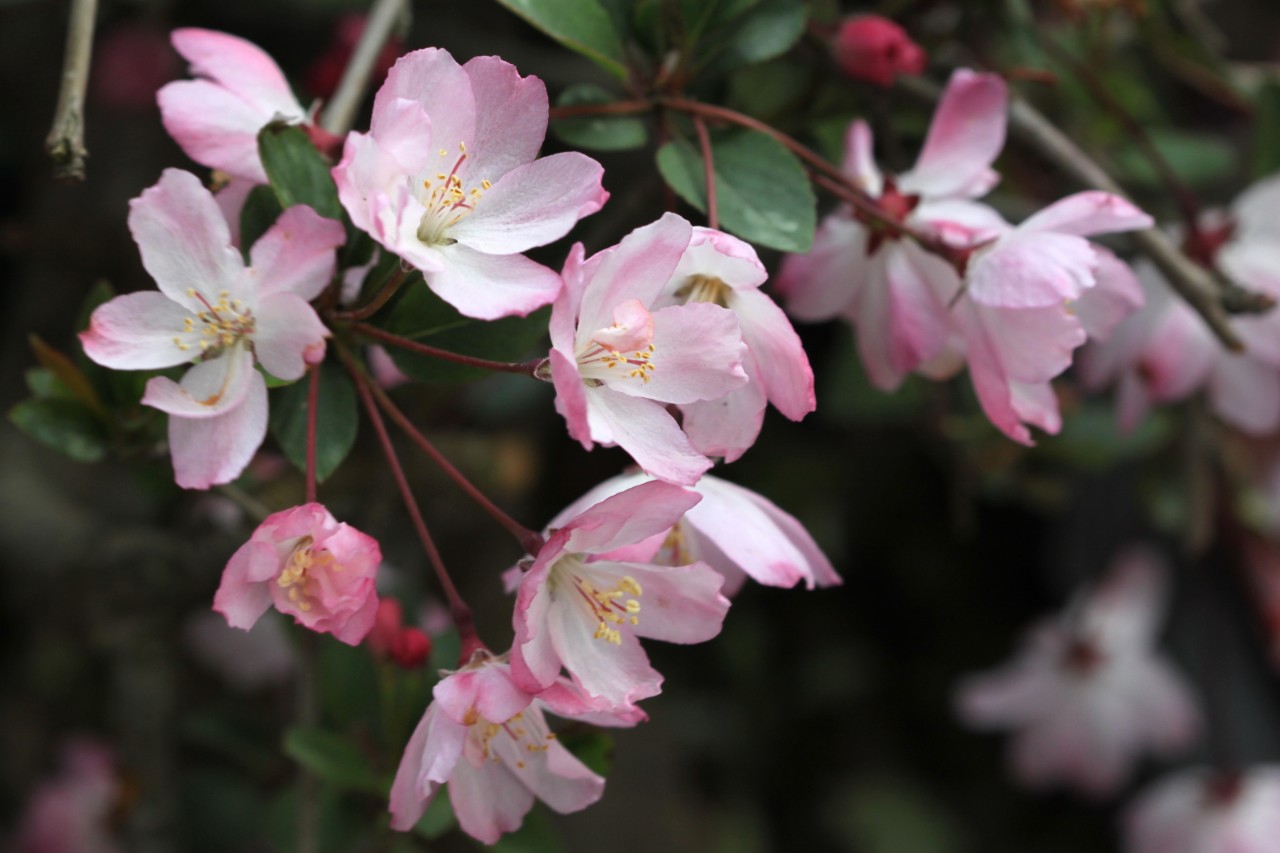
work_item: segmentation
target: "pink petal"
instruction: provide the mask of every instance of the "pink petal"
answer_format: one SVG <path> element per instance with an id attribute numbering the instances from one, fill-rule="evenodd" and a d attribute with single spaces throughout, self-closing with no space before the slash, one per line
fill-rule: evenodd
<path id="1" fill-rule="evenodd" d="M 244 265 L 240 254 L 232 245 L 228 227 L 213 197 L 194 175 L 177 169 L 166 169 L 158 183 L 130 202 L 129 227 L 139 248 L 144 266 L 166 296 L 195 313 L 205 307 L 188 293 L 193 289 L 213 301 L 225 290 L 238 297 Z"/>
<path id="2" fill-rule="evenodd" d="M 648 400 L 630 397 L 606 387 L 588 389 L 587 397 L 592 424 L 592 437 L 602 443 L 615 443 L 627 451 L 640 466 L 655 477 L 680 485 L 691 485 L 713 465 L 711 461 L 697 452 L 673 418 L 661 404 Z M 607 430 L 607 438 L 600 435 Z"/>
<path id="3" fill-rule="evenodd" d="M 483 719 L 493 723 L 504 723 L 527 708 L 532 700 L 530 695 L 513 683 L 509 667 L 496 663 L 489 663 L 480 666 L 461 670 L 437 683 L 433 691 L 433 696 L 443 712 L 459 724 L 469 725 L 468 718 L 474 719 L 473 710 Z"/>
<path id="4" fill-rule="evenodd" d="M 1145 302 L 1142 286 L 1130 267 L 1106 249 L 1094 245 L 1098 266 L 1095 272 L 1095 285 L 1083 293 L 1075 303 L 1072 309 L 1081 322 L 1090 340 L 1105 341 L 1120 322 L 1141 308 Z"/>
<path id="5" fill-rule="evenodd" d="M 1099 256 L 1085 238 L 1064 233 L 1019 229 L 987 250 L 978 252 L 970 263 L 966 277 L 968 296 L 977 303 L 1006 308 L 1044 308 L 1079 298 L 1086 289 L 1093 286 Z"/>
<path id="6" fill-rule="evenodd" d="M 886 391 L 896 387 L 903 375 L 936 356 L 946 342 L 952 321 L 946 300 L 959 288 L 958 276 L 948 264 L 908 243 L 903 242 L 881 247 L 879 263 L 873 259 L 869 265 L 870 275 L 855 310 L 855 323 L 859 333 L 859 347 L 872 382 Z"/>
<path id="7" fill-rule="evenodd" d="M 566 537 L 563 552 L 598 554 L 636 543 L 669 529 L 691 508 L 702 499 L 694 492 L 662 481 L 649 481 L 604 499 L 589 508 L 560 529 Z"/>
<path id="8" fill-rule="evenodd" d="M 424 273 L 428 285 L 434 292 L 464 315 L 478 319 L 489 320 L 512 315 L 523 316 L 552 302 L 562 288 L 562 279 L 555 272 L 520 255 L 490 255 L 481 253 L 460 243 L 440 250 L 445 262 L 438 271 Z"/>
<path id="9" fill-rule="evenodd" d="M 575 362 L 557 349 L 552 349 L 549 355 L 553 383 L 556 392 L 555 405 L 556 409 L 566 421 L 570 437 L 578 441 L 585 449 L 590 450 L 593 445 L 593 438 L 589 420 L 589 405 L 587 392 Z"/>
<path id="10" fill-rule="evenodd" d="M 163 125 L 169 134 L 192 160 L 207 167 L 221 170 L 235 177 L 257 184 L 266 183 L 267 177 L 258 153 L 257 134 L 272 118 L 217 84 L 204 80 L 172 82 L 161 88 L 157 94 Z"/>
<path id="11" fill-rule="evenodd" d="M 247 178 L 232 176 L 225 185 L 214 193 L 214 198 L 228 226 L 232 238 L 233 246 L 240 247 L 240 222 L 244 206 L 250 192 L 259 184 Z"/>
<path id="12" fill-rule="evenodd" d="M 756 290 L 738 290 L 733 294 L 731 306 L 738 318 L 743 339 L 751 353 L 768 400 L 789 419 L 798 421 L 816 407 L 812 369 L 800 339 L 783 312 L 768 296 Z"/>
<path id="13" fill-rule="evenodd" d="M 576 683 L 593 699 L 599 701 L 601 709 L 629 709 L 637 702 L 661 692 L 662 675 L 650 666 L 647 656 L 634 635 L 628 631 L 621 631 L 619 645 L 594 637 L 597 625 L 587 614 L 571 603 L 566 605 L 550 608 L 547 625 L 557 652 Z"/>
<path id="14" fill-rule="evenodd" d="M 675 293 L 684 287 L 690 277 L 699 275 L 720 280 L 735 292 L 753 292 L 767 280 L 768 273 L 750 244 L 724 232 L 694 225 L 690 242 L 668 284 L 663 298 L 653 306 L 657 308 L 682 303 L 675 298 Z"/>
<path id="15" fill-rule="evenodd" d="M 131 370 L 169 367 L 192 360 L 194 351 L 181 349 L 175 339 L 189 347 L 194 346 L 191 339 L 199 336 L 184 332 L 184 321 L 192 317 L 190 312 L 160 292 L 147 291 L 118 296 L 94 310 L 87 330 L 79 336 L 87 356 L 97 363 L 114 369 Z"/>
<path id="16" fill-rule="evenodd" d="M 534 161 L 545 137 L 548 120 L 548 99 L 544 83 L 535 76 L 522 77 L 513 65 L 494 56 L 478 56 L 462 66 L 471 83 L 476 113 L 472 159 L 468 161 L 469 174 L 495 181 L 516 167 Z"/>
<path id="17" fill-rule="evenodd" d="M 761 429 L 767 402 L 763 386 L 756 375 L 755 360 L 749 353 L 743 364 L 752 364 L 748 374 L 752 379 L 746 384 L 717 399 L 682 404 L 682 427 L 694 447 L 706 456 L 723 456 L 726 463 L 734 461 L 753 445 Z"/>
<path id="18" fill-rule="evenodd" d="M 1221 348 L 1200 318 L 1184 303 L 1177 301 L 1169 304 L 1140 353 L 1140 363 L 1151 397 L 1160 402 L 1171 402 L 1184 399 L 1209 380 L 1217 363 L 1223 356 Z"/>
<path id="19" fill-rule="evenodd" d="M 504 762 L 484 761 L 478 768 L 463 760 L 458 762 L 449 781 L 450 802 L 460 827 L 469 835 L 486 844 L 495 844 L 503 834 L 517 830 L 534 802 L 533 792 L 518 780 Z"/>
<path id="20" fill-rule="evenodd" d="M 641 606 L 634 632 L 638 636 L 675 643 L 690 644 L 708 641 L 719 634 L 730 603 L 720 592 L 725 578 L 705 563 L 698 562 L 685 566 L 670 567 L 633 563 L 594 563 L 591 567 L 594 573 L 612 579 L 615 583 L 624 576 L 630 576 L 640 585 L 642 592 L 638 599 Z"/>
<path id="21" fill-rule="evenodd" d="M 1151 217 L 1128 201 L 1116 195 L 1100 191 L 1085 191 L 1062 199 L 1045 208 L 1023 222 L 1017 230 L 1025 232 L 1054 232 L 1085 237 L 1099 234 L 1129 231 L 1152 227 L 1154 223 Z"/>
<path id="22" fill-rule="evenodd" d="M 537 797 L 558 813 L 565 814 L 579 811 L 598 801 L 603 794 L 605 780 L 590 770 L 558 741 L 547 742 L 545 751 L 533 755 L 513 738 L 499 738 L 494 740 L 494 747 L 506 768 Z"/>
<path id="23" fill-rule="evenodd" d="M 923 148 L 914 168 L 900 178 L 899 187 L 905 193 L 919 193 L 931 197 L 950 196 L 975 197 L 983 195 L 999 181 L 998 176 L 990 167 L 1004 145 L 1007 116 L 1007 86 L 998 76 L 958 68 L 953 74 L 938 104 Z"/>
<path id="24" fill-rule="evenodd" d="M 440 785 L 449 780 L 460 762 L 468 728 L 455 722 L 440 712 L 438 707 L 432 703 L 427 709 L 406 746 L 391 788 L 389 806 L 392 816 L 391 826 L 398 831 L 409 831 L 418 822 L 436 794 Z"/>
<path id="25" fill-rule="evenodd" d="M 521 578 L 514 613 L 515 638 L 512 645 L 511 658 L 511 674 L 516 685 L 530 693 L 538 693 L 552 684 L 560 674 L 561 660 L 547 627 L 548 613 L 552 605 L 552 594 L 547 585 L 550 565 L 556 559 L 552 556 L 548 561 L 532 568 Z"/>
<path id="26" fill-rule="evenodd" d="M 258 360 L 270 374 L 284 380 L 300 379 L 309 365 L 323 360 L 324 340 L 330 333 L 309 303 L 290 292 L 279 292 L 264 299 L 257 306 L 256 329 L 253 335 L 254 350 Z"/>
<path id="27" fill-rule="evenodd" d="M 213 485 L 230 482 L 242 473 L 265 437 L 267 424 L 267 395 L 264 379 L 255 371 L 251 371 L 248 391 L 240 405 L 216 417 L 192 418 L 172 415 L 169 424 L 169 440 L 177 484 L 184 488 L 206 489 Z"/>
<path id="28" fill-rule="evenodd" d="M 668 212 L 657 221 L 633 230 L 618 244 L 591 257 L 583 265 L 584 286 L 579 307 L 578 338 L 582 342 L 592 332 L 611 323 L 614 307 L 629 298 L 651 307 L 658 299 L 679 263 L 692 235 L 692 226 L 680 216 Z"/>
<path id="29" fill-rule="evenodd" d="M 775 283 L 778 292 L 785 300 L 787 313 L 800 321 L 813 322 L 828 320 L 848 311 L 868 277 L 867 234 L 864 225 L 842 214 L 832 214 L 823 220 L 816 232 L 812 249 L 807 255 L 789 255 L 785 257 Z"/>
<path id="30" fill-rule="evenodd" d="M 271 57 L 259 47 L 241 38 L 221 32 L 192 28 L 176 29 L 171 36 L 174 48 L 191 63 L 192 74 L 208 78 L 240 98 L 266 117 L 265 124 L 276 114 L 292 120 L 302 119 L 306 113 L 294 96 L 281 70 Z"/>
<path id="31" fill-rule="evenodd" d="M 286 210 L 252 247 L 250 254 L 250 275 L 255 281 L 259 298 L 278 293 L 291 293 L 308 302 L 318 297 L 333 276 L 336 263 L 335 249 L 345 243 L 345 232 L 340 222 L 321 217 L 306 205 L 297 205 Z"/>
<path id="32" fill-rule="evenodd" d="M 1234 238 L 1235 243 L 1249 243 L 1256 241 L 1267 243 L 1280 242 L 1280 175 L 1272 175 L 1251 185 L 1232 205 L 1232 212 L 1236 218 L 1237 226 Z"/>
<path id="33" fill-rule="evenodd" d="M 843 171 L 851 175 L 861 188 L 873 196 L 879 196 L 883 190 L 883 179 L 874 158 L 874 141 L 872 132 L 868 124 L 862 120 L 856 120 L 850 125 L 846 136 L 844 154 Z"/>
<path id="34" fill-rule="evenodd" d="M 232 556 L 223 573 L 219 587 L 214 596 L 213 609 L 224 616 L 231 627 L 247 630 L 251 628 L 273 603 L 270 591 L 262 580 L 253 576 L 250 566 L 269 564 L 278 569 L 279 560 L 276 550 L 271 544 L 251 540 L 240 547 Z"/>
<path id="35" fill-rule="evenodd" d="M 473 249 L 489 254 L 515 254 L 552 242 L 564 236 L 583 217 L 599 210 L 608 196 L 601 183 L 603 169 L 595 160 L 576 152 L 565 152 L 542 158 L 516 167 L 495 182 L 477 201 L 474 212 L 449 229 L 449 236 Z"/>
<path id="36" fill-rule="evenodd" d="M 614 308 L 613 324 L 592 333 L 591 340 L 616 352 L 631 352 L 643 350 L 654 340 L 654 321 L 652 315 L 639 300 L 631 299 L 621 303 Z"/>
<path id="37" fill-rule="evenodd" d="M 384 187 L 389 183 L 402 180 L 421 171 L 439 155 L 437 149 L 432 146 L 433 124 L 422 104 L 415 100 L 404 98 L 388 99 L 383 110 L 373 113 L 369 138 L 373 141 L 378 155 L 363 161 L 371 165 L 359 173 L 362 179 L 358 185 L 366 189 Z M 344 148 L 344 163 L 349 159 L 349 143 Z"/>
<path id="38" fill-rule="evenodd" d="M 1222 353 L 1209 382 L 1209 398 L 1214 411 L 1226 421 L 1247 433 L 1260 436 L 1273 432 L 1280 423 L 1280 374 L 1275 367 L 1263 364 L 1244 354 Z"/>
<path id="39" fill-rule="evenodd" d="M 254 376 L 261 378 L 253 368 L 252 358 L 243 346 L 238 345 L 216 358 L 196 364 L 184 376 L 179 384 L 165 377 L 155 377 L 148 381 L 142 403 L 183 418 L 207 419 L 217 417 L 241 405 L 249 391 Z"/>
<path id="40" fill-rule="evenodd" d="M 742 342 L 737 319 L 733 312 L 710 303 L 691 303 L 662 309 L 653 314 L 654 331 L 650 363 L 653 369 L 642 378 L 621 375 L 615 380 L 606 380 L 609 388 L 628 395 L 677 404 L 721 397 L 746 383 L 747 377 L 740 364 L 746 349 Z"/>
<path id="41" fill-rule="evenodd" d="M 375 119 L 390 109 L 396 98 L 420 102 L 431 121 L 433 147 L 446 150 L 450 165 L 460 153 L 460 143 L 473 148 L 476 123 L 476 105 L 469 76 L 448 52 L 436 47 L 411 52 L 398 59 L 375 96 L 373 111 Z"/>

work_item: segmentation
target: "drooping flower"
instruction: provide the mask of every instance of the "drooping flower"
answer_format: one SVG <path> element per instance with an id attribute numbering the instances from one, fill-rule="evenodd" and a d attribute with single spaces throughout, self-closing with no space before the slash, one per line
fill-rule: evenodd
<path id="1" fill-rule="evenodd" d="M 1145 309 L 1118 326 L 1110 342 L 1086 350 L 1082 362 L 1085 385 L 1097 389 L 1114 383 L 1117 390 L 1117 420 L 1122 429 L 1136 428 L 1153 405 L 1182 401 L 1203 390 L 1213 411 L 1226 422 L 1254 436 L 1270 433 L 1280 426 L 1280 312 L 1234 317 L 1231 323 L 1245 344 L 1245 352 L 1237 353 L 1225 349 L 1194 310 L 1171 292 L 1169 285 L 1150 262 L 1136 265 L 1146 296 Z M 1230 279 L 1260 294 L 1280 298 L 1280 174 L 1253 185 L 1225 212 L 1208 212 L 1197 233 L 1186 238 L 1188 253 L 1202 264 L 1219 269 Z"/>
<path id="2" fill-rule="evenodd" d="M 1242 771 L 1212 771 L 1206 768 L 1189 768 L 1170 775 L 1158 781 L 1140 796 L 1127 810 L 1124 824 L 1126 853 L 1272 853 L 1280 836 L 1280 765 L 1261 764 Z"/>
<path id="3" fill-rule="evenodd" d="M 516 633 L 511 660 L 515 682 L 531 693 L 554 685 L 563 667 L 590 701 L 603 710 L 629 710 L 637 701 L 658 694 L 663 677 L 650 666 L 638 637 L 681 643 L 698 643 L 718 635 L 729 603 L 719 592 L 724 578 L 703 562 L 667 568 L 647 563 L 661 544 L 661 537 L 699 498 L 695 493 L 659 480 L 638 485 L 597 503 L 554 531 L 520 580 L 514 620 Z"/>
<path id="4" fill-rule="evenodd" d="M 80 338 L 88 357 L 113 369 L 152 369 L 194 363 L 179 384 L 163 376 L 150 379 L 142 402 L 170 414 L 169 439 L 177 483 L 186 488 L 205 488 L 237 478 L 266 435 L 267 395 L 263 376 L 253 368 L 256 361 L 275 377 L 293 381 L 322 358 L 328 331 L 308 302 L 320 294 L 334 272 L 336 247 L 345 240 L 342 226 L 301 205 L 288 209 L 251 249 L 249 267 L 231 243 L 229 230 L 212 196 L 191 173 L 169 168 L 156 185 L 131 202 L 129 224 L 146 268 L 161 290 L 121 295 L 96 309 Z"/>
<path id="5" fill-rule="evenodd" d="M 851 78 L 886 87 L 891 86 L 898 74 L 919 74 L 925 69 L 926 57 L 924 52 L 899 25 L 879 15 L 856 15 L 840 23 L 832 48 L 837 63 L 842 71 Z"/>
<path id="6" fill-rule="evenodd" d="M 578 811 L 600 799 L 605 780 L 587 768 L 558 741 L 545 722 L 544 711 L 584 719 L 596 725 L 631 726 L 645 718 L 640 711 L 611 716 L 594 711 L 567 681 L 562 679 L 535 697 L 515 684 L 506 661 L 481 651 L 463 668 L 443 678 L 433 689 L 434 699 L 409 740 L 391 788 L 390 807 L 393 828 L 406 832 L 416 824 L 443 784 L 448 784 L 451 804 L 462 830 L 486 844 L 495 843 L 502 834 L 518 829 L 536 797 L 561 814 Z"/>
<path id="7" fill-rule="evenodd" d="M 309 503 L 270 515 L 231 557 L 214 598 L 214 610 L 224 615 L 231 626 L 248 630 L 272 606 L 313 631 L 330 633 L 348 645 L 357 645 L 371 631 L 379 608 L 374 579 L 382 558 L 377 540 L 337 520 L 319 503 Z"/>
<path id="8" fill-rule="evenodd" d="M 691 241 L 692 227 L 676 214 L 667 214 L 657 222 L 638 228 L 616 245 L 585 260 L 581 243 L 574 247 L 564 269 L 564 288 L 552 308 L 550 369 L 556 392 L 556 407 L 567 422 L 569 434 L 588 450 L 596 443 L 622 446 L 643 468 L 659 478 L 684 485 L 693 484 L 713 463 L 698 451 L 665 406 L 720 399 L 749 381 L 741 365 L 745 350 L 736 314 L 708 301 L 656 308 Z"/>
<path id="9" fill-rule="evenodd" d="M 803 582 L 808 589 L 842 584 L 841 579 L 815 541 L 798 520 L 762 496 L 743 487 L 706 474 L 690 489 L 703 497 L 667 530 L 657 534 L 662 544 L 651 559 L 658 564 L 674 566 L 703 561 L 725 577 L 724 595 L 732 595 L 748 576 L 761 584 L 788 588 Z M 548 530 L 558 529 L 593 505 L 652 479 L 642 472 L 620 474 L 596 486 L 559 513 L 548 525 Z M 519 568 L 505 576 L 512 591 L 518 585 L 521 575 Z M 651 550 L 651 541 L 643 546 Z"/>
<path id="10" fill-rule="evenodd" d="M 111 821 L 112 813 L 123 794 L 115 759 L 107 746 L 87 737 L 78 737 L 68 741 L 63 750 L 58 775 L 39 784 L 25 805 L 14 849 L 15 853 L 114 853 L 122 849 L 113 836 Z"/>
<path id="11" fill-rule="evenodd" d="M 375 98 L 370 134 L 349 134 L 341 163 L 333 170 L 341 200 L 355 225 L 370 234 L 376 241 L 422 271 L 429 287 L 463 314 L 482 319 L 525 314 L 552 301 L 562 285 L 556 273 L 524 257 L 523 252 L 563 237 L 580 218 L 600 209 L 608 195 L 601 186 L 602 167 L 584 154 L 569 152 L 536 159 L 549 120 L 546 86 L 536 77 L 521 77 L 512 65 L 496 57 L 477 57 L 460 66 L 444 49 L 422 49 L 405 55 L 395 64 Z"/>
<path id="12" fill-rule="evenodd" d="M 1060 616 L 1034 625 L 1025 646 L 1014 661 L 997 670 L 967 678 L 956 691 L 960 717 L 972 727 L 1014 730 L 1009 756 L 1014 775 L 1021 783 L 1038 789 L 1060 783 L 1097 796 L 1113 792 L 1123 784 L 1137 759 L 1145 752 L 1169 753 L 1187 746 L 1199 730 L 1199 713 L 1183 676 L 1152 648 L 1163 607 L 1165 576 L 1164 565 L 1148 552 L 1133 551 L 1121 556 L 1099 587 L 1076 601 Z"/>
<path id="13" fill-rule="evenodd" d="M 782 310 L 760 288 L 768 274 L 750 245 L 721 231 L 696 226 L 677 267 L 651 310 L 696 302 L 706 302 L 722 306 L 736 315 L 746 349 L 741 362 L 749 382 L 718 399 L 681 404 L 684 431 L 699 452 L 733 461 L 754 443 L 762 424 L 766 403 L 770 403 L 791 420 L 800 420 L 815 408 L 812 371 L 800 340 Z"/>

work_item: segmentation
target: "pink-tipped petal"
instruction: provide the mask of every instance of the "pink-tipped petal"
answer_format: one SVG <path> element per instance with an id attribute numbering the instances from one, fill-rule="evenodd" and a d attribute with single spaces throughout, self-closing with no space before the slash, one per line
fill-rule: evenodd
<path id="1" fill-rule="evenodd" d="M 191 317 L 191 313 L 161 293 L 148 291 L 119 296 L 100 306 L 91 315 L 89 328 L 79 336 L 87 356 L 98 364 L 118 370 L 154 369 L 173 366 L 192 360 L 193 354 L 198 352 L 198 336 L 185 332 L 184 321 Z"/>
<path id="2" fill-rule="evenodd" d="M 533 161 L 545 136 L 548 120 L 548 100 L 545 84 L 535 76 L 522 77 L 513 65 L 497 57 L 483 56 L 473 58 L 462 66 L 470 81 L 475 102 L 474 157 L 468 164 L 471 174 L 494 181 L 518 166 Z"/>
<path id="3" fill-rule="evenodd" d="M 306 205 L 296 205 L 285 211 L 280 217 L 254 245 L 250 252 L 250 274 L 256 282 L 256 292 L 260 298 L 279 293 L 291 293 L 308 302 L 316 298 L 330 282 L 336 266 L 335 250 L 345 242 L 345 232 L 340 222 L 322 217 Z"/>
<path id="4" fill-rule="evenodd" d="M 787 418 L 798 421 L 816 407 L 812 369 L 800 339 L 782 311 L 767 295 L 755 290 L 739 290 L 733 296 L 732 307 L 740 323 L 742 336 L 752 355 L 761 383 L 770 402 Z"/>
<path id="5" fill-rule="evenodd" d="M 561 529 L 566 538 L 563 548 L 565 552 L 598 554 L 612 551 L 622 546 L 634 544 L 670 528 L 701 499 L 697 493 L 666 482 L 651 481 L 633 487 L 604 499 L 587 509 Z"/>
<path id="6" fill-rule="evenodd" d="M 998 181 L 998 177 L 990 167 L 1004 144 L 1007 119 L 1007 85 L 996 75 L 958 69 L 953 74 L 939 102 L 923 148 L 914 168 L 902 176 L 899 185 L 904 192 L 919 193 L 934 197 L 950 196 L 975 197 L 985 194 Z"/>
<path id="7" fill-rule="evenodd" d="M 552 302 L 562 288 L 562 279 L 555 272 L 521 255 L 485 255 L 459 243 L 440 251 L 448 260 L 439 270 L 425 273 L 428 286 L 442 298 L 464 315 L 483 320 L 490 320 L 508 316 L 523 316 Z"/>
<path id="8" fill-rule="evenodd" d="M 643 469 L 657 478 L 680 485 L 693 485 L 712 465 L 711 460 L 698 453 L 674 419 L 660 403 L 620 394 L 607 386 L 589 390 L 589 415 L 599 419 L 608 431 L 609 438 L 598 441 L 615 443 L 627 451 Z M 594 426 L 591 434 L 597 435 Z"/>
<path id="9" fill-rule="evenodd" d="M 692 303 L 661 309 L 653 314 L 654 330 L 652 356 L 648 362 L 654 367 L 643 379 L 611 381 L 608 386 L 624 394 L 678 404 L 719 398 L 746 383 L 747 377 L 741 366 L 745 348 L 742 342 L 737 319 L 733 312 L 709 303 Z"/>
<path id="10" fill-rule="evenodd" d="M 828 320 L 849 311 L 863 288 L 869 274 L 869 266 L 876 261 L 867 257 L 867 231 L 862 224 L 851 218 L 837 213 L 829 216 L 819 225 L 811 251 L 804 255 L 789 255 L 785 257 L 775 283 L 778 293 L 784 298 L 787 313 L 799 321 L 818 322 Z"/>
<path id="11" fill-rule="evenodd" d="M 396 99 L 412 100 L 421 104 L 431 119 L 433 146 L 446 152 L 439 160 L 445 167 L 442 171 L 447 172 L 462 152 L 462 147 L 473 147 L 476 123 L 476 104 L 470 80 L 464 70 L 447 51 L 435 47 L 414 51 L 399 58 L 375 96 L 373 112 L 375 117 L 387 111 Z"/>
<path id="12" fill-rule="evenodd" d="M 977 303 L 1004 308 L 1045 308 L 1078 298 L 1095 283 L 1094 275 L 1099 262 L 1093 246 L 1083 237 L 1051 231 L 1031 231 L 1020 229 L 987 250 L 978 253 L 971 261 L 966 275 L 968 296 Z"/>
<path id="13" fill-rule="evenodd" d="M 239 405 L 215 417 L 195 418 L 170 416 L 169 439 L 177 484 L 183 488 L 206 489 L 213 485 L 231 482 L 242 473 L 265 437 L 267 424 L 267 394 L 264 380 L 256 371 L 252 371 L 247 392 Z"/>
<path id="14" fill-rule="evenodd" d="M 1053 232 L 1084 237 L 1107 233 L 1115 233 L 1148 228 L 1154 224 L 1152 218 L 1125 199 L 1110 193 L 1099 191 L 1085 191 L 1063 198 L 1040 211 L 1022 223 L 1018 230 L 1028 232 Z"/>
<path id="15" fill-rule="evenodd" d="M 269 121 L 275 113 L 292 120 L 304 118 L 305 112 L 294 96 L 280 68 L 264 50 L 243 39 L 226 33 L 194 28 L 174 30 L 171 37 L 174 48 L 190 63 L 192 74 L 208 78 L 249 104 Z"/>
<path id="16" fill-rule="evenodd" d="M 864 120 L 856 120 L 850 126 L 847 132 L 845 143 L 843 169 L 846 173 L 850 174 L 862 189 L 872 196 L 879 196 L 883 189 L 883 178 L 874 158 L 874 139 L 869 125 Z"/>
<path id="17" fill-rule="evenodd" d="M 325 339 L 330 333 L 310 304 L 292 293 L 279 292 L 262 300 L 258 306 L 256 332 L 254 336 L 255 353 L 259 362 L 272 375 L 285 380 L 298 380 L 305 372 L 308 364 L 318 363 L 323 357 Z"/>
<path id="18" fill-rule="evenodd" d="M 206 80 L 172 82 L 161 88 L 157 95 L 163 125 L 169 134 L 192 160 L 207 167 L 221 170 L 254 185 L 266 183 L 267 177 L 258 153 L 257 134 L 272 118 L 219 85 Z"/>

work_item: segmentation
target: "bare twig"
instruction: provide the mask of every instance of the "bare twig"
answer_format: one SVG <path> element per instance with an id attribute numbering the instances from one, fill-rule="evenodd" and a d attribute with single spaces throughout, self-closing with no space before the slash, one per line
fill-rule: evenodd
<path id="1" fill-rule="evenodd" d="M 84 141 L 84 105 L 92 53 L 93 36 L 96 17 L 97 0 L 72 0 L 62 77 L 54 120 L 46 141 L 46 149 L 54 161 L 54 175 L 57 180 L 72 183 L 82 182 L 85 178 L 85 160 L 88 154 Z"/>
<path id="2" fill-rule="evenodd" d="M 369 14 L 363 31 L 337 89 L 324 110 L 321 120 L 321 127 L 328 132 L 341 136 L 349 130 L 363 97 L 376 60 L 396 24 L 409 10 L 408 0 L 374 0 L 374 4 Z"/>
<path id="3" fill-rule="evenodd" d="M 693 118 L 693 124 L 698 138 L 703 160 L 708 226 L 713 229 L 718 229 L 719 225 L 714 166 L 714 159 L 709 134 L 704 120 L 696 114 Z"/>
<path id="4" fill-rule="evenodd" d="M 416 353 L 466 366 L 501 372 L 534 376 L 541 359 L 537 359 L 527 362 L 500 362 L 456 353 L 445 350 L 388 332 L 378 327 L 360 322 L 352 323 L 351 328 L 369 338 Z"/>

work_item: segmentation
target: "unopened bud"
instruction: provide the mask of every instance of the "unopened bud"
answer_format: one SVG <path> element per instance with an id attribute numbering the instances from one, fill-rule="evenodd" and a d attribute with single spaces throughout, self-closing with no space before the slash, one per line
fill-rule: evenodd
<path id="1" fill-rule="evenodd" d="M 926 65 L 926 53 L 895 23 L 878 15 L 863 15 L 849 18 L 841 24 L 833 44 L 833 53 L 840 68 L 849 77 L 887 87 L 892 85 L 898 74 L 920 74 Z"/>

